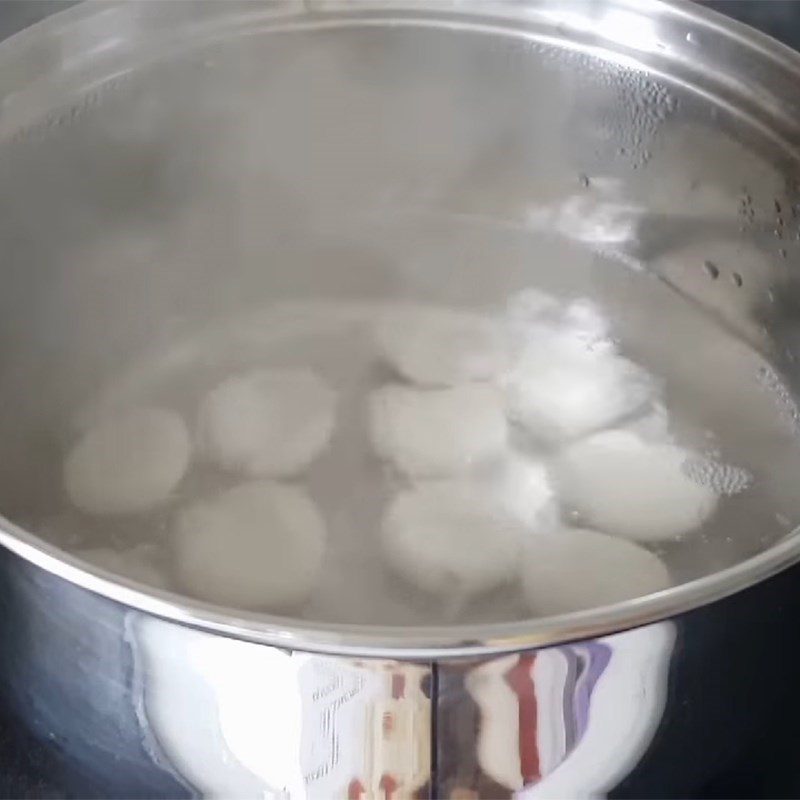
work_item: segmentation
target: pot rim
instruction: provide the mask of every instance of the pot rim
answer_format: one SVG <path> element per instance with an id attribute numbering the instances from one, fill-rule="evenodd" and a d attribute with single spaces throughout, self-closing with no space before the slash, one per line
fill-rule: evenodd
<path id="1" fill-rule="evenodd" d="M 475 656 L 537 648 L 611 634 L 670 618 L 721 599 L 758 583 L 800 561 L 800 528 L 786 535 L 769 549 L 724 570 L 639 599 L 591 610 L 522 621 L 427 627 L 356 625 L 316 623 L 275 615 L 226 609 L 162 590 L 148 588 L 84 562 L 0 516 L 0 544 L 19 557 L 75 585 L 136 610 L 182 624 L 232 637 L 288 649 L 360 657 L 424 660 Z M 687 0 L 635 0 L 638 13 L 666 14 L 724 39 L 729 46 L 748 49 L 750 55 L 800 82 L 800 54 L 747 26 Z M 96 5 L 87 1 L 50 17 L 0 43 L 0 60 L 11 58 L 13 50 L 22 51 L 40 36 L 56 36 L 96 13 Z M 347 0 L 319 0 L 325 12 L 348 9 Z M 504 6 L 501 0 L 481 0 L 480 9 Z M 393 11 L 404 4 L 410 9 L 411 0 L 386 1 Z M 462 7 L 434 0 L 436 5 L 465 13 Z M 358 9 L 380 7 L 380 0 L 367 0 Z M 609 0 L 631 8 L 634 0 Z M 298 4 L 306 10 L 318 0 Z M 126 3 L 102 3 L 104 9 Z"/>

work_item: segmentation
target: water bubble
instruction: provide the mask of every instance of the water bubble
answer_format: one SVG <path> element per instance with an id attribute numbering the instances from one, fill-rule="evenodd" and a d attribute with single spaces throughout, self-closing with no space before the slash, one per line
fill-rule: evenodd
<path id="1" fill-rule="evenodd" d="M 772 395 L 779 409 L 780 414 L 790 426 L 795 434 L 800 434 L 800 411 L 794 398 L 782 379 L 771 366 L 761 366 L 757 374 L 757 381 L 764 389 Z"/>
<path id="2" fill-rule="evenodd" d="M 694 457 L 686 460 L 681 467 L 683 471 L 691 480 L 700 485 L 712 489 L 717 495 L 731 496 L 745 491 L 753 482 L 753 475 L 746 469 L 727 464 L 720 463 L 710 458 Z"/>

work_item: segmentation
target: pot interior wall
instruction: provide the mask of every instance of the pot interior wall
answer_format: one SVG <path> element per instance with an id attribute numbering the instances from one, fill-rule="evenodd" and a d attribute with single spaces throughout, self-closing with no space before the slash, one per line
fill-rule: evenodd
<path id="1" fill-rule="evenodd" d="M 323 14 L 302 23 L 265 12 L 252 25 L 206 10 L 193 22 L 179 5 L 134 10 L 113 6 L 79 19 L 58 34 L 66 79 L 49 73 L 26 83 L 25 72 L 37 51 L 19 41 L 15 57 L 21 65 L 0 88 L 3 116 L 0 150 L 0 340 L 0 374 L 4 412 L 0 418 L 0 506 L 5 516 L 66 547 L 153 536 L 146 524 L 93 522 L 66 510 L 61 474 L 63 453 L 94 409 L 134 396 L 162 398 L 192 415 L 193 396 L 231 365 L 259 364 L 266 346 L 284 358 L 275 340 L 319 303 L 352 307 L 405 300 L 502 310 L 512 295 L 534 286 L 567 298 L 590 298 L 602 308 L 624 350 L 665 380 L 671 405 L 684 413 L 687 435 L 712 429 L 725 461 L 743 466 L 755 477 L 751 492 L 729 500 L 714 530 L 668 555 L 681 579 L 700 577 L 762 551 L 800 522 L 800 504 L 792 487 L 800 469 L 791 386 L 797 298 L 798 227 L 793 155 L 751 119 L 678 79 L 643 72 L 613 49 L 593 53 L 534 25 L 525 37 L 497 27 L 443 23 L 436 14 L 399 15 L 399 25 L 354 15 L 334 24 Z M 333 559 L 307 615 L 324 620 L 408 624 L 422 612 L 370 606 L 369 593 L 383 593 L 386 578 L 377 560 L 354 539 Z M 375 527 L 381 498 L 363 500 L 365 483 L 354 468 L 317 478 L 316 490 L 348 530 Z M 336 338 L 308 358 L 332 375 L 348 375 L 349 351 Z M 358 552 L 359 592 L 343 607 L 328 602 L 350 578 L 340 564 Z M 175 43 L 142 45 L 145 30 L 171 14 Z M 480 621 L 525 616 L 521 608 L 507 603 L 474 611 Z M 647 42 L 646 17 L 632 16 L 640 27 L 634 33 Z"/>

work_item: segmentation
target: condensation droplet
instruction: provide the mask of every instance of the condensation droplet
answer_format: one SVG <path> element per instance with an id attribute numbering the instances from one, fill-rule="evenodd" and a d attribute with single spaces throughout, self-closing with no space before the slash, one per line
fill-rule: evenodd
<path id="1" fill-rule="evenodd" d="M 720 271 L 718 267 L 710 260 L 706 260 L 703 264 L 704 269 L 711 279 L 715 280 L 719 277 Z"/>

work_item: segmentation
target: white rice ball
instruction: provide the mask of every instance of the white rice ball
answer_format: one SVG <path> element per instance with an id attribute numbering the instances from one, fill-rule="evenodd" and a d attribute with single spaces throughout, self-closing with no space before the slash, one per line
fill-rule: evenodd
<path id="1" fill-rule="evenodd" d="M 157 565 L 157 549 L 155 545 L 149 544 L 141 544 L 126 550 L 118 550 L 111 547 L 101 547 L 76 550 L 74 554 L 85 561 L 113 573 L 156 588 L 166 588 L 167 582 L 162 570 Z"/>
<path id="2" fill-rule="evenodd" d="M 632 362 L 602 347 L 596 350 L 582 340 L 541 328 L 523 347 L 514 365 L 504 376 L 502 382 L 509 419 L 523 426 L 534 438 L 549 444 L 572 440 L 612 424 L 634 413 L 651 399 L 655 390 L 654 381 L 648 373 Z"/>
<path id="3" fill-rule="evenodd" d="M 405 379 L 424 386 L 450 386 L 466 382 L 491 380 L 507 366 L 506 340 L 502 327 L 494 320 L 469 311 L 432 307 L 419 306 L 392 310 L 381 317 L 376 326 L 375 334 L 376 344 L 381 356 Z"/>
<path id="4" fill-rule="evenodd" d="M 399 385 L 389 385 L 376 390 L 371 394 L 369 403 L 370 429 L 373 446 L 379 456 L 390 461 L 403 473 L 417 477 L 441 477 L 461 472 L 503 452 L 507 438 L 507 422 L 503 413 L 499 394 L 491 386 L 467 384 L 455 388 L 421 390 Z"/>
<path id="5" fill-rule="evenodd" d="M 586 523 L 608 533 L 639 541 L 656 541 L 678 538 L 701 525 L 714 512 L 718 497 L 710 488 L 692 480 L 684 467 L 691 453 L 673 444 L 646 441 L 631 431 L 614 430 L 604 432 L 572 445 L 562 452 L 554 466 L 556 480 L 564 503 L 572 505 Z"/>
<path id="6" fill-rule="evenodd" d="M 443 598 L 449 606 L 456 608 L 468 597 L 479 594 L 514 578 L 525 527 L 515 517 L 508 513 L 491 493 L 484 492 L 472 481 L 444 481 L 428 483 L 398 494 L 385 513 L 382 529 L 382 546 L 387 562 L 396 573 L 418 588 Z"/>
<path id="7" fill-rule="evenodd" d="M 638 545 L 593 530 L 577 529 L 563 529 L 548 535 L 530 537 L 525 546 L 521 569 L 523 591 L 533 613 L 544 616 L 600 607 L 647 595 L 668 588 L 671 584 L 667 568 L 657 556 Z"/>
<path id="8" fill-rule="evenodd" d="M 311 593 L 321 568 L 326 539 L 325 525 L 314 503 L 305 492 L 295 487 L 264 480 L 240 485 L 207 502 L 199 502 L 183 510 L 176 519 L 173 540 L 174 569 L 180 587 L 191 595 L 214 603 L 250 609 L 280 609 L 302 603 Z"/>
<path id="9" fill-rule="evenodd" d="M 565 308 L 561 317 L 560 324 L 563 331 L 578 341 L 582 342 L 595 351 L 599 348 L 615 350 L 611 337 L 612 327 L 609 319 L 595 302 L 587 298 L 577 298 L 569 303 Z"/>
<path id="10" fill-rule="evenodd" d="M 210 392 L 201 404 L 198 421 L 199 448 L 204 455 L 223 469 L 253 477 L 293 476 L 302 472 L 329 444 L 335 425 L 336 393 L 312 371 L 304 369 L 262 369 L 229 378 Z"/>
<path id="11" fill-rule="evenodd" d="M 555 529 L 559 519 L 559 507 L 552 483 L 545 465 L 540 461 L 512 452 L 493 465 L 486 472 L 482 472 L 476 477 L 485 483 L 485 490 L 490 492 L 506 513 L 526 526 L 530 531 L 543 532 Z"/>
<path id="12" fill-rule="evenodd" d="M 94 426 L 80 439 L 67 456 L 64 466 L 64 481 L 67 493 L 74 505 L 87 512 L 102 515 L 126 514 L 146 511 L 165 502 L 186 473 L 190 457 L 190 438 L 183 420 L 173 412 L 157 408 L 138 408 L 107 417 Z"/>
<path id="13" fill-rule="evenodd" d="M 625 429 L 639 436 L 645 441 L 652 442 L 670 443 L 673 439 L 670 430 L 670 418 L 666 408 L 661 402 L 655 402 L 639 416 L 632 420 L 626 425 Z"/>

